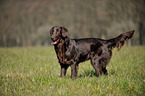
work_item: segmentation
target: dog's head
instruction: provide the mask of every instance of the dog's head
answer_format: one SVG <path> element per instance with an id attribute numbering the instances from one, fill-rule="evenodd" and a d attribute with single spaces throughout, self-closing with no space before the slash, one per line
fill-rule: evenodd
<path id="1" fill-rule="evenodd" d="M 65 27 L 59 26 L 56 26 L 52 27 L 50 31 L 50 35 L 52 40 L 51 44 L 57 44 L 58 43 L 60 39 L 65 38 L 67 35 L 68 31 Z"/>

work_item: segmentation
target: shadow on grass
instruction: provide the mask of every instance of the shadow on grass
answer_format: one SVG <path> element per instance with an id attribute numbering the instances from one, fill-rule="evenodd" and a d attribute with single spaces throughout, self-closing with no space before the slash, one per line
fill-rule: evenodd
<path id="1" fill-rule="evenodd" d="M 87 70 L 85 71 L 84 72 L 84 73 L 79 75 L 78 77 L 80 78 L 85 77 L 90 77 L 97 76 L 95 72 L 92 70 Z"/>
<path id="2" fill-rule="evenodd" d="M 85 71 L 84 72 L 84 73 L 79 75 L 78 77 L 80 78 L 85 77 L 94 77 L 94 76 L 98 77 L 94 70 L 87 70 Z M 114 70 L 111 70 L 111 73 L 110 71 L 108 75 L 112 75 L 116 73 L 115 72 Z M 103 75 L 102 73 L 101 75 Z"/>

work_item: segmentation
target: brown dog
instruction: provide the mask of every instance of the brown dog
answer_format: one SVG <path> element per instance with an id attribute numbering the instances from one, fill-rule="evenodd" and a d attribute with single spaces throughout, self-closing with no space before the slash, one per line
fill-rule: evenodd
<path id="1" fill-rule="evenodd" d="M 104 73 L 106 75 L 108 74 L 106 68 L 106 66 L 109 62 L 112 56 L 112 50 L 115 46 L 116 47 L 119 49 L 124 45 L 126 39 L 131 39 L 134 33 L 134 30 L 124 33 L 120 34 L 118 37 L 107 40 L 105 40 L 98 38 L 91 38 L 75 39 L 71 39 L 67 36 L 68 30 L 64 27 L 58 26 L 54 26 L 50 31 L 52 42 L 51 44 L 53 44 L 61 67 L 61 76 L 65 76 L 66 74 L 66 72 L 69 66 L 71 66 L 71 77 L 73 78 L 77 77 L 79 63 L 90 59 L 91 61 L 91 63 L 95 70 L 97 75 Z"/>

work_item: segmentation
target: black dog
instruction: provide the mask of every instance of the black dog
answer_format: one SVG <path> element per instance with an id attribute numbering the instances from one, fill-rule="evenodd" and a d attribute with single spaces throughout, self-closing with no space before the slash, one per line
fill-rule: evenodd
<path id="1" fill-rule="evenodd" d="M 73 78 L 77 77 L 79 63 L 90 59 L 91 61 L 91 63 L 95 70 L 97 75 L 104 73 L 106 75 L 108 74 L 106 68 L 106 66 L 109 62 L 111 58 L 112 54 L 112 49 L 117 46 L 118 50 L 124 45 L 126 39 L 130 39 L 133 35 L 134 34 L 134 30 L 124 33 L 120 34 L 118 37 L 107 40 L 105 40 L 97 38 L 92 38 L 74 39 L 70 39 L 67 35 L 68 30 L 64 27 L 58 26 L 54 26 L 50 31 L 52 42 L 51 44 L 54 44 L 54 46 L 61 68 L 61 75 L 62 77 L 66 75 L 66 72 L 69 66 L 71 66 L 71 77 Z"/>

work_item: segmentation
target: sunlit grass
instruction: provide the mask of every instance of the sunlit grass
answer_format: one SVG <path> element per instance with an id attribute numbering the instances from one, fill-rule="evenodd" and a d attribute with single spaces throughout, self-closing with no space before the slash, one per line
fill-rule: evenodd
<path id="1" fill-rule="evenodd" d="M 77 79 L 73 80 L 70 77 L 70 67 L 68 70 L 67 76 L 63 78 L 60 78 L 59 73 L 60 75 L 60 67 L 55 54 L 53 47 L 39 47 L 37 48 L 33 47 L 31 48 L 0 48 L 0 96 L 3 95 L 41 95 L 39 96 L 48 95 L 56 96 L 57 95 L 78 96 L 85 95 L 83 96 L 98 95 L 121 95 L 119 96 L 126 95 L 143 95 L 145 91 L 144 85 L 145 81 L 145 47 L 124 47 L 119 51 L 118 52 L 115 48 L 113 51 L 113 56 L 107 68 L 110 75 L 106 76 L 102 75 L 103 76 L 95 77 L 94 72 L 95 72 L 89 61 L 85 62 L 81 64 L 80 65 L 78 77 Z"/>

